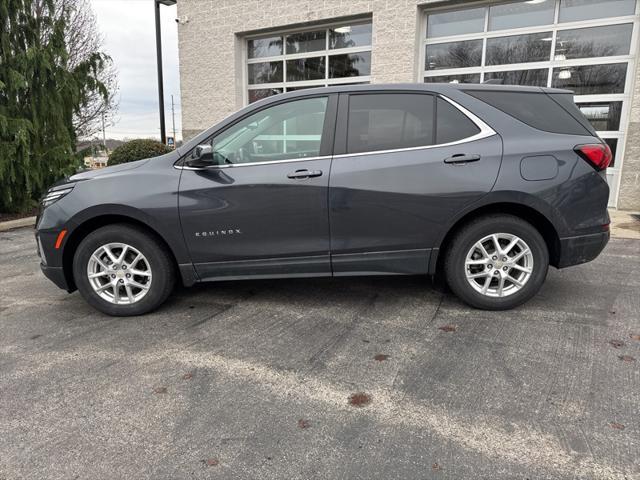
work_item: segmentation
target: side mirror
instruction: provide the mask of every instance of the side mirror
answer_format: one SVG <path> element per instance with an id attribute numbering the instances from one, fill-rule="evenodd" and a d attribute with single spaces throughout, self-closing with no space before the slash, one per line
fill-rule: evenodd
<path id="1" fill-rule="evenodd" d="M 214 159 L 213 149 L 212 145 L 208 144 L 203 144 L 195 147 L 191 154 L 190 158 L 187 162 L 187 165 L 193 167 L 204 167 L 211 166 L 215 164 Z"/>

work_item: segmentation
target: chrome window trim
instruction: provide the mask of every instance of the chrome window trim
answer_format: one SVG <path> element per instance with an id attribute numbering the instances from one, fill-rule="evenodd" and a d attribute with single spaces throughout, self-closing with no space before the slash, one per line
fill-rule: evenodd
<path id="1" fill-rule="evenodd" d="M 213 165 L 205 167 L 192 167 L 184 165 L 174 165 L 174 168 L 184 170 L 198 170 L 196 171 L 211 169 L 220 169 L 244 167 L 276 164 L 300 162 L 304 161 L 323 160 L 333 158 L 329 155 L 324 156 L 306 157 L 279 160 L 256 162 L 242 163 L 219 165 Z"/>
<path id="2" fill-rule="evenodd" d="M 481 131 L 472 136 L 451 142 L 438 144 L 382 150 L 374 150 L 362 152 L 350 153 L 336 155 L 332 158 L 345 158 L 365 155 L 395 153 L 406 151 L 424 150 L 429 149 L 453 146 L 471 142 L 492 136 L 498 135 L 491 127 L 478 117 L 467 109 L 456 102 L 443 95 L 437 95 L 438 98 L 441 98 L 449 103 L 457 109 L 476 125 Z"/>
<path id="3" fill-rule="evenodd" d="M 457 109 L 478 127 L 481 130 L 475 135 L 451 142 L 440 144 L 428 145 L 382 150 L 375 150 L 362 152 L 311 157 L 296 158 L 280 160 L 257 162 L 220 165 L 213 165 L 205 167 L 192 167 L 175 164 L 173 168 L 187 170 L 204 170 L 216 168 L 219 169 L 266 165 L 288 163 L 317 160 L 344 158 L 366 155 L 378 154 L 395 153 L 406 151 L 424 150 L 436 148 L 453 146 L 471 142 L 496 135 L 498 134 L 486 123 L 470 111 L 458 103 L 443 95 L 436 96 L 448 102 Z"/>

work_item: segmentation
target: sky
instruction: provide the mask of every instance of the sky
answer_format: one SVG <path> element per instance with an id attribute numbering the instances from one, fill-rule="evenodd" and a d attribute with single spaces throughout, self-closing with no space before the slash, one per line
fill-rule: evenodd
<path id="1" fill-rule="evenodd" d="M 98 27 L 104 38 L 104 52 L 111 56 L 119 73 L 119 108 L 114 124 L 106 129 L 106 137 L 119 139 L 130 138 L 160 138 L 155 37 L 154 0 L 91 0 Z M 181 139 L 181 123 L 179 79 L 177 28 L 175 20 L 177 16 L 176 7 L 160 5 L 161 19 L 166 128 L 168 136 L 172 136 L 171 95 L 174 95 L 177 138 Z"/>

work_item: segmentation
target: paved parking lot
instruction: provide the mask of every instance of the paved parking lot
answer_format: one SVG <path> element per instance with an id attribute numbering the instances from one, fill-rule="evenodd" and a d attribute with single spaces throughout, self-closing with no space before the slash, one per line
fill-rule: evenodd
<path id="1" fill-rule="evenodd" d="M 435 479 L 569 479 L 640 478 L 640 240 L 613 240 L 597 262 L 561 271 L 552 269 L 541 295 L 516 311 L 494 313 L 471 310 L 425 278 L 404 277 L 260 281 L 210 284 L 179 290 L 160 311 L 140 318 L 112 319 L 92 311 L 77 294 L 67 295 L 40 275 L 31 230 L 0 232 L 0 479 L 215 478 L 351 479 L 362 478 Z"/>

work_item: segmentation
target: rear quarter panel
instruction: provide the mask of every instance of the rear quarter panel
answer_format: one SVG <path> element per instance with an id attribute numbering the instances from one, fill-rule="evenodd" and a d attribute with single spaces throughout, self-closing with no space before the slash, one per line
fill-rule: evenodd
<path id="1" fill-rule="evenodd" d="M 503 144 L 503 159 L 496 183 L 490 194 L 483 198 L 470 209 L 492 203 L 503 202 L 517 203 L 532 207 L 544 215 L 554 226 L 560 238 L 592 233 L 601 231 L 602 225 L 608 222 L 607 208 L 609 191 L 604 172 L 598 172 L 572 150 L 576 145 L 600 142 L 598 138 L 588 135 L 573 135 L 550 133 L 533 128 L 511 116 L 461 91 L 451 91 L 451 97 L 473 112 L 492 127 L 501 136 Z M 541 180 L 527 180 L 523 178 L 522 159 L 531 156 L 551 156 L 556 159 L 557 171 L 554 176 L 541 175 Z"/>

